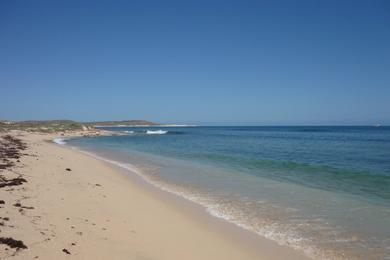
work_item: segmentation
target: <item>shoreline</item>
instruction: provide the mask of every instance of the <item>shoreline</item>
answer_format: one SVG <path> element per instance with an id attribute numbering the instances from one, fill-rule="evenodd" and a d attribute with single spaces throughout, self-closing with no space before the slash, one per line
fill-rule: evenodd
<path id="1" fill-rule="evenodd" d="M 173 205 L 174 209 L 186 213 L 187 217 L 200 221 L 205 225 L 222 234 L 226 235 L 228 239 L 251 251 L 257 252 L 261 257 L 256 259 L 286 259 L 284 253 L 288 253 L 288 259 L 314 259 L 301 251 L 279 243 L 249 229 L 243 227 L 238 224 L 227 219 L 214 214 L 209 211 L 207 207 L 177 192 L 153 182 L 141 173 L 137 173 L 138 169 L 132 169 L 120 162 L 105 158 L 93 152 L 87 151 L 62 143 L 55 142 L 56 144 L 68 149 L 71 149 L 93 158 L 102 162 L 108 166 L 117 170 L 132 182 L 139 186 L 152 196 L 157 197 L 166 203 Z M 279 250 L 288 250 L 282 253 L 283 258 L 273 255 L 272 253 Z M 266 254 L 266 258 L 262 257 Z"/>
<path id="2" fill-rule="evenodd" d="M 14 258 L 19 259 L 36 254 L 41 259 L 48 259 L 52 257 L 65 257 L 69 256 L 58 248 L 62 246 L 75 258 L 84 259 L 105 259 L 109 256 L 115 259 L 310 259 L 299 252 L 286 246 L 280 246 L 275 242 L 238 227 L 226 221 L 212 216 L 205 211 L 203 207 L 178 196 L 162 190 L 149 183 L 140 176 L 98 159 L 70 147 L 55 144 L 51 140 L 64 137 L 53 134 L 43 135 L 24 133 L 20 138 L 26 141 L 29 147 L 29 152 L 36 154 L 37 158 L 22 158 L 23 168 L 18 169 L 26 175 L 37 177 L 40 171 L 50 175 L 49 181 L 41 176 L 40 181 L 28 181 L 23 190 L 28 194 L 26 201 L 31 200 L 31 204 L 40 204 L 44 212 L 40 212 L 38 207 L 33 208 L 34 213 L 31 217 L 28 209 L 24 216 L 31 221 L 39 214 L 39 220 L 33 220 L 35 229 L 41 230 L 45 213 L 48 223 L 52 222 L 53 228 L 44 227 L 49 230 L 54 229 L 55 234 L 62 233 L 63 237 L 37 242 L 43 234 L 31 231 L 18 230 L 29 249 L 18 251 Z M 111 228 L 105 227 L 98 231 L 94 230 L 97 223 L 110 223 Z M 70 225 L 84 230 L 75 232 L 68 225 L 75 218 L 77 223 Z M 73 216 L 68 220 L 60 213 L 71 212 Z M 123 221 L 107 221 L 108 217 Z M 70 206 L 63 201 L 71 200 Z M 82 248 L 72 243 L 83 244 Z M 56 247 L 45 245 L 55 243 Z M 54 204 L 65 203 L 60 207 Z M 99 233 L 108 233 L 111 235 L 103 235 Z M 72 170 L 67 173 L 66 167 Z M 76 232 L 84 232 L 85 236 Z M 80 240 L 75 243 L 70 240 Z M 87 208 L 79 207 L 84 204 Z M 85 218 L 83 222 L 79 218 Z M 6 231 L 12 233 L 12 229 Z"/>

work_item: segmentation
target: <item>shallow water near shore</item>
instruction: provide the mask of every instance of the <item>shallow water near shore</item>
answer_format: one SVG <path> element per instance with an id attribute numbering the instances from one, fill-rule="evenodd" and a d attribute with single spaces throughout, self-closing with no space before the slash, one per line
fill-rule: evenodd
<path id="1" fill-rule="evenodd" d="M 318 259 L 390 259 L 390 127 L 247 127 L 135 128 L 119 127 L 106 129 L 128 133 L 126 136 L 98 137 L 94 138 L 78 138 L 67 140 L 67 144 L 95 154 L 129 168 L 161 188 L 177 194 L 202 205 L 213 215 L 227 220 L 244 228 L 276 241 L 281 244 L 290 246 Z"/>

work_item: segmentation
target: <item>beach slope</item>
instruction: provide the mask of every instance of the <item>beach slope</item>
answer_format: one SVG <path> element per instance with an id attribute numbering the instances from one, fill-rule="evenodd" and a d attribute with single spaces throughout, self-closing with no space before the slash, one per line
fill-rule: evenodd
<path id="1" fill-rule="evenodd" d="M 236 232 L 234 227 L 229 231 L 223 231 L 225 226 L 231 226 L 204 213 L 194 214 L 194 209 L 185 210 L 188 206 L 181 206 L 180 202 L 170 201 L 169 196 L 165 197 L 128 177 L 125 173 L 104 162 L 75 150 L 50 142 L 56 136 L 52 134 L 43 135 L 20 132 L 12 135 L 26 143 L 27 149 L 22 151 L 22 157 L 13 160 L 14 166 L 0 170 L 2 176 L 18 175 L 27 181 L 17 185 L 5 186 L 0 189 L 0 197 L 4 202 L 0 209 L 0 237 L 22 242 L 27 248 L 13 248 L 9 245 L 0 244 L 0 258 L 25 259 L 188 259 L 305 259 L 304 256 L 289 248 L 280 246 L 273 242 L 253 235 Z"/>

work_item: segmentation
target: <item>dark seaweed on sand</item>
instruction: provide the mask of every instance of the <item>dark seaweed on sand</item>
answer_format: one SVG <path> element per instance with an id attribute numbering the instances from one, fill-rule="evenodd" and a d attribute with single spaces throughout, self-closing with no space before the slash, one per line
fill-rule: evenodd
<path id="1" fill-rule="evenodd" d="M 68 250 L 64 248 L 62 251 L 67 254 L 71 254 Z"/>
<path id="2" fill-rule="evenodd" d="M 11 136 L 12 135 L 5 135 L 0 138 L 0 171 L 9 168 L 13 167 L 16 163 L 11 160 L 15 160 L 20 163 L 20 157 L 25 154 L 21 152 L 26 149 L 27 149 L 27 145 L 19 139 Z M 5 175 L 0 175 L 0 188 L 11 186 L 16 186 L 21 185 L 28 181 L 20 176 L 15 178 L 9 179 L 4 176 Z"/>
<path id="3" fill-rule="evenodd" d="M 16 240 L 10 237 L 0 237 L 0 244 L 4 244 L 12 248 L 16 248 L 17 250 L 22 249 L 27 249 L 27 246 L 20 240 Z"/>
<path id="4" fill-rule="evenodd" d="M 0 188 L 2 188 L 8 186 L 16 186 L 21 185 L 26 182 L 27 182 L 27 180 L 21 177 L 19 177 L 11 179 L 7 179 L 2 176 L 0 176 Z"/>

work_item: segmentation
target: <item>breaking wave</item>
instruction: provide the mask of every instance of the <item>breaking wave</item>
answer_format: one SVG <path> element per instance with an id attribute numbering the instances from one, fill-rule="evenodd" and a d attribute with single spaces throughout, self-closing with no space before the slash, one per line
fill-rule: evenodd
<path id="1" fill-rule="evenodd" d="M 146 134 L 153 134 L 158 135 L 167 134 L 168 132 L 169 131 L 161 130 L 146 130 Z"/>

